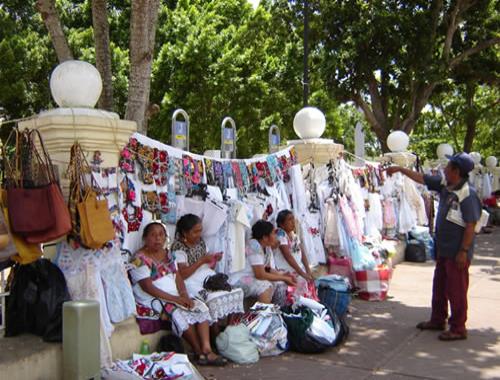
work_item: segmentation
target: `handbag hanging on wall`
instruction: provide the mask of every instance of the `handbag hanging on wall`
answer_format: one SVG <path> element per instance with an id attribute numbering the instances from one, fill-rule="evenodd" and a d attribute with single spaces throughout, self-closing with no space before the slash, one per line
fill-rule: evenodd
<path id="1" fill-rule="evenodd" d="M 0 207 L 0 261 L 5 260 L 16 254 L 16 249 L 14 245 L 12 237 L 10 234 L 5 218 L 4 214 L 2 209 Z"/>
<path id="2" fill-rule="evenodd" d="M 4 164 L 5 170 L 4 185 L 7 191 L 7 207 L 9 211 L 9 219 L 11 231 L 33 244 L 49 242 L 65 235 L 70 231 L 70 216 L 66 206 L 49 156 L 46 151 L 39 130 L 25 130 L 21 132 L 16 129 L 10 134 L 16 140 L 13 160 L 10 160 L 4 152 Z M 39 147 L 34 142 L 38 139 Z M 14 167 L 9 163 L 14 161 Z"/>
<path id="3" fill-rule="evenodd" d="M 114 239 L 115 233 L 108 207 L 107 199 L 99 200 L 97 198 L 97 194 L 93 189 L 88 189 L 82 202 L 78 203 L 77 207 L 80 218 L 80 231 L 83 244 L 90 248 L 97 249 L 101 247 L 109 241 Z"/>
<path id="4" fill-rule="evenodd" d="M 109 241 L 114 239 L 115 233 L 110 214 L 107 201 L 97 183 L 93 181 L 90 167 L 87 162 L 85 156 L 81 147 L 78 143 L 74 143 L 71 149 L 71 154 L 70 163 L 68 167 L 68 176 L 70 179 L 70 185 L 69 208 L 71 212 L 71 221 L 72 225 L 71 238 L 77 241 L 85 246 L 96 250 Z M 90 185 L 86 177 L 90 173 Z"/>
<path id="5" fill-rule="evenodd" d="M 11 258 L 15 261 L 21 264 L 28 264 L 35 261 L 42 256 L 41 244 L 34 244 L 28 243 L 22 238 L 11 231 L 10 235 L 12 239 L 12 245 L 10 244 L 4 249 L 0 255 L 1 258 Z M 1 202 L 1 208 L 5 217 L 5 225 L 10 232 L 9 225 L 8 209 L 6 206 L 7 195 L 5 190 L 1 190 L 0 194 Z"/>

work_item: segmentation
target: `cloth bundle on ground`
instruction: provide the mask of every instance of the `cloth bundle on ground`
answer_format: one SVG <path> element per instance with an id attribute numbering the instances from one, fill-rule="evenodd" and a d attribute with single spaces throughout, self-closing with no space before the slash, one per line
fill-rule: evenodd
<path id="1" fill-rule="evenodd" d="M 288 338 L 291 350 L 303 353 L 317 353 L 322 352 L 331 347 L 341 344 L 347 337 L 349 333 L 349 329 L 343 317 L 339 317 L 332 309 L 322 305 L 314 306 L 314 309 L 306 306 L 299 306 L 295 305 L 282 308 L 283 315 L 288 331 Z"/>
<path id="2" fill-rule="evenodd" d="M 14 268 L 14 277 L 11 288 L 10 294 L 7 299 L 6 312 L 6 325 L 5 336 L 10 337 L 25 333 L 30 333 L 41 336 L 44 341 L 55 342 L 62 342 L 62 304 L 70 299 L 64 276 L 59 268 L 46 259 L 40 259 L 28 265 L 19 265 Z"/>
<path id="3" fill-rule="evenodd" d="M 250 313 L 243 319 L 243 323 L 249 328 L 251 339 L 257 346 L 260 356 L 273 356 L 281 354 L 288 349 L 287 328 L 285 323 L 281 315 L 281 312 L 278 306 L 273 304 L 266 304 L 257 302 L 251 309 Z"/>
<path id="4" fill-rule="evenodd" d="M 203 378 L 196 369 L 190 362 L 187 355 L 170 352 L 163 352 L 159 353 L 154 353 L 150 355 L 143 355 L 133 354 L 132 360 L 119 360 L 115 362 L 115 366 L 111 369 L 104 371 L 103 378 L 111 380 L 120 379 L 128 379 L 165 380 L 183 379 L 192 380 L 202 380 Z"/>
<path id="5" fill-rule="evenodd" d="M 348 307 L 351 301 L 351 288 L 349 280 L 345 277 L 334 275 L 327 275 L 319 278 L 315 281 L 320 302 L 335 311 L 338 316 L 343 316 L 347 313 Z"/>
<path id="6" fill-rule="evenodd" d="M 247 364 L 256 363 L 259 359 L 259 352 L 256 344 L 251 340 L 249 328 L 242 324 L 231 326 L 229 326 L 221 333 L 217 336 L 216 341 L 217 350 L 218 350 L 220 354 L 238 364 Z"/>
<path id="7" fill-rule="evenodd" d="M 386 299 L 389 288 L 389 285 L 392 274 L 392 268 L 386 266 L 382 266 L 372 270 L 355 271 L 355 276 L 356 286 L 358 289 L 358 295 L 360 299 L 371 301 L 382 301 Z"/>

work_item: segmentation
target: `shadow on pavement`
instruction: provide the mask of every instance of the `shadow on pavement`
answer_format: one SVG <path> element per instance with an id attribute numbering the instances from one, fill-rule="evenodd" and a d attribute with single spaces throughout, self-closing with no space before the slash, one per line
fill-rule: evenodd
<path id="1" fill-rule="evenodd" d="M 430 318 L 430 284 L 433 262 L 417 265 L 405 263 L 398 265 L 397 276 L 393 276 L 393 298 L 380 302 L 352 301 L 348 321 L 352 332 L 348 340 L 342 347 L 318 355 L 306 355 L 289 352 L 277 357 L 261 358 L 259 362 L 250 366 L 230 365 L 224 368 L 201 368 L 201 373 L 209 379 L 227 380 L 234 379 L 276 379 L 297 380 L 301 379 L 326 380 L 389 379 L 393 380 L 428 379 L 500 379 L 500 320 L 494 310 L 500 310 L 500 301 L 496 299 L 483 299 L 479 309 L 469 310 L 482 318 L 469 331 L 468 340 L 449 342 L 438 341 L 439 332 L 421 331 L 415 328 L 416 323 Z M 500 281 L 492 276 L 500 274 L 500 229 L 496 228 L 493 234 L 478 235 L 476 257 L 473 262 L 477 272 L 492 280 Z M 493 291 L 487 281 L 479 281 L 477 286 L 482 292 L 486 290 Z"/>

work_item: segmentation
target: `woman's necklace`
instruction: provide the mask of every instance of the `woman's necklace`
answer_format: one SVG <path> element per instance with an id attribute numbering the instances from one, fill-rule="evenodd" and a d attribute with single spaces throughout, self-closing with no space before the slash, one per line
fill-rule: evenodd
<path id="1" fill-rule="evenodd" d="M 156 251 L 152 251 L 146 248 L 145 251 L 146 255 L 153 259 L 156 262 L 160 262 L 164 260 L 165 256 L 165 250 Z"/>

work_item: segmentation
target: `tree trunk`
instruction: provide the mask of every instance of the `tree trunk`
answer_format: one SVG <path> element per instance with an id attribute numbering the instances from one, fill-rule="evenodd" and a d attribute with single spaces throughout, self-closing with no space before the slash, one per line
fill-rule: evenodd
<path id="1" fill-rule="evenodd" d="M 94 37 L 96 66 L 101 75 L 103 84 L 103 90 L 99 99 L 98 108 L 113 111 L 113 92 L 112 75 L 111 58 L 109 32 L 109 24 L 107 14 L 107 0 L 92 0 L 92 17 Z"/>
<path id="2" fill-rule="evenodd" d="M 478 118 L 478 114 L 474 102 L 474 97 L 476 90 L 476 85 L 472 83 L 467 83 L 466 92 L 466 113 L 465 117 L 466 127 L 466 132 L 464 140 L 463 151 L 466 152 L 470 152 L 471 150 L 475 135 L 477 122 Z"/>
<path id="3" fill-rule="evenodd" d="M 148 108 L 149 102 L 151 75 L 153 56 L 155 36 L 159 5 L 159 0 L 133 0 L 131 4 L 130 50 L 129 54 L 130 60 L 130 66 L 129 87 L 126 114 L 125 118 L 129 120 L 133 120 L 137 122 L 138 131 L 141 133 L 147 133 L 147 122 L 146 113 Z"/>
<path id="4" fill-rule="evenodd" d="M 48 31 L 59 62 L 61 63 L 67 60 L 72 60 L 73 56 L 66 39 L 62 27 L 55 5 L 55 0 L 36 0 L 36 8 L 41 15 L 43 21 Z"/>

